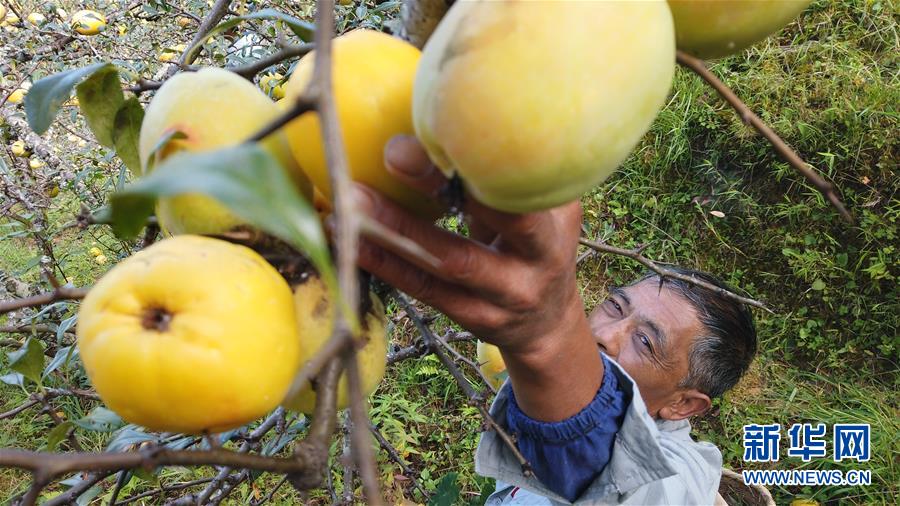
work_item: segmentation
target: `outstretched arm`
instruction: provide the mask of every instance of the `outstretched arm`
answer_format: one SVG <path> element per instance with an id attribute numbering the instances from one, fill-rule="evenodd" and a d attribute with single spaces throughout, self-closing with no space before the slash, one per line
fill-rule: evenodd
<path id="1" fill-rule="evenodd" d="M 534 420 L 552 422 L 571 417 L 590 404 L 597 394 L 605 369 L 590 330 L 576 282 L 576 254 L 581 222 L 581 207 L 575 202 L 546 211 L 520 215 L 509 214 L 488 208 L 470 198 L 466 199 L 463 210 L 470 219 L 470 236 L 466 237 L 441 229 L 429 221 L 410 214 L 374 190 L 357 184 L 354 198 L 358 209 L 388 227 L 413 240 L 441 261 L 438 268 L 418 264 L 415 259 L 376 241 L 362 240 L 358 261 L 361 267 L 412 296 L 440 310 L 468 330 L 500 348 L 520 410 Z M 436 198 L 448 182 L 441 172 L 431 164 L 425 152 L 413 137 L 396 137 L 386 147 L 385 160 L 392 174 L 419 191 Z"/>

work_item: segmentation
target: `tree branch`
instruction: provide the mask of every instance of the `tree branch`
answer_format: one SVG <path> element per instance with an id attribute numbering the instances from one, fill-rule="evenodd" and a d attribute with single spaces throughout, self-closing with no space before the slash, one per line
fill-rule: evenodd
<path id="1" fill-rule="evenodd" d="M 744 304 L 762 309 L 770 313 L 775 313 L 760 301 L 740 296 L 723 288 L 714 285 L 703 280 L 688 276 L 660 266 L 655 262 L 641 255 L 641 249 L 630 250 L 613 246 L 603 243 L 593 242 L 583 238 L 579 238 L 579 243 L 599 252 L 609 253 L 627 257 L 641 264 L 665 278 L 677 279 L 712 291 L 721 296 L 735 301 Z"/>
<path id="2" fill-rule="evenodd" d="M 0 302 L 0 315 L 16 310 L 27 307 L 32 307 L 44 305 L 57 301 L 64 300 L 76 300 L 84 298 L 88 292 L 88 288 L 78 288 L 66 286 L 61 286 L 53 291 L 20 299 L 16 299 Z"/>
<path id="3" fill-rule="evenodd" d="M 427 491 L 418 481 L 415 476 L 416 474 L 406 463 L 399 453 L 383 435 L 375 424 L 370 423 L 369 426 L 371 432 L 380 445 L 388 454 L 391 460 L 398 464 L 401 468 L 405 476 L 409 478 L 413 487 L 419 490 L 424 499 L 428 499 L 430 494 Z"/>
<path id="4" fill-rule="evenodd" d="M 525 476 L 533 476 L 531 465 L 518 449 L 513 439 L 493 418 L 485 405 L 485 401 L 481 394 L 477 392 L 468 380 L 455 364 L 444 352 L 442 348 L 442 342 L 436 337 L 428 326 L 424 324 L 418 311 L 406 297 L 398 293 L 397 299 L 403 307 L 420 332 L 426 345 L 431 352 L 435 354 L 445 368 L 455 380 L 469 400 L 469 404 L 476 407 L 482 416 L 488 429 L 494 430 L 503 442 L 512 453 L 519 463 Z"/>
<path id="5" fill-rule="evenodd" d="M 727 101 L 738 114 L 744 123 L 751 125 L 755 130 L 768 140 L 777 153 L 816 188 L 817 188 L 848 223 L 853 223 L 853 217 L 847 210 L 836 193 L 835 186 L 820 176 L 767 125 L 740 100 L 731 89 L 715 76 L 706 66 L 703 61 L 684 52 L 679 50 L 676 55 L 678 63 L 692 71 L 699 76 L 718 92 L 721 97 Z"/>

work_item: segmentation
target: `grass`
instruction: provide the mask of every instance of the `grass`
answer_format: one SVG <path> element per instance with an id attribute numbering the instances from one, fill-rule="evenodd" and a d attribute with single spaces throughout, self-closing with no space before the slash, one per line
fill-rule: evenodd
<path id="1" fill-rule="evenodd" d="M 588 235 L 625 248 L 645 244 L 648 257 L 711 271 L 775 308 L 775 314 L 756 312 L 761 352 L 748 377 L 694 424 L 695 435 L 721 448 L 728 468 L 742 469 L 741 427 L 747 423 L 871 423 L 873 460 L 864 464 L 782 458 L 775 468 L 872 469 L 874 485 L 866 487 L 775 488 L 776 503 L 785 504 L 796 497 L 810 497 L 824 504 L 895 504 L 900 502 L 898 372 L 900 357 L 898 288 L 898 233 L 897 162 L 900 158 L 897 2 L 893 1 L 818 0 L 787 30 L 741 54 L 713 63 L 713 70 L 812 165 L 836 183 L 857 222 L 845 225 L 816 191 L 804 182 L 697 77 L 679 69 L 669 102 L 639 147 L 617 175 L 583 199 Z M 395 366 L 371 400 L 371 416 L 431 491 L 447 473 L 455 472 L 466 499 L 478 496 L 486 481 L 475 476 L 472 461 L 480 423 L 447 373 L 431 358 Z M 97 266 L 87 252 L 95 242 L 112 262 L 127 255 L 129 246 L 119 242 L 103 227 L 72 229 L 53 235 L 54 245 L 70 282 L 88 285 L 110 266 Z M 81 201 L 100 203 L 119 175 L 109 153 L 95 149 L 66 153 L 80 166 L 91 167 L 78 187 L 65 188 L 49 212 L 53 230 L 72 219 Z M 627 283 L 640 273 L 639 266 L 624 258 L 597 255 L 583 262 L 578 275 L 587 307 L 602 300 L 609 285 Z M 0 271 L 30 284 L 39 284 L 38 250 L 27 235 L 8 237 L 18 226 L 0 220 Z M 38 449 L 47 441 L 48 417 L 31 410 L 0 424 L 0 446 Z M 400 468 L 379 455 L 382 482 L 395 499 L 421 500 L 402 478 Z M 26 485 L 24 474 L 0 469 L 0 499 Z M 237 490 L 235 503 L 265 492 L 277 480 L 266 476 Z M 0 413 L 21 403 L 27 394 L 17 387 L 0 385 Z M 93 407 L 69 399 L 57 404 L 68 420 L 79 418 Z M 171 469 L 163 472 L 164 483 L 208 476 L 206 471 Z M 79 430 L 78 437 L 88 449 L 102 449 L 110 435 Z M 47 380 L 53 384 L 86 384 L 77 366 Z M 391 334 L 395 342 L 408 344 L 415 334 L 409 323 L 401 320 Z M 274 499 L 276 503 L 298 502 L 301 498 L 285 486 Z M 75 305 L 64 305 L 48 316 L 58 320 L 72 313 Z M 303 499 L 310 504 L 331 503 L 322 493 Z M 139 491 L 154 481 L 134 480 L 127 486 Z M 147 37 L 150 29 L 137 26 L 132 37 Z M 9 372 L 5 357 L 0 356 L 0 375 Z M 474 346 L 460 346 L 473 357 Z M 53 140 L 65 147 L 64 135 Z"/>

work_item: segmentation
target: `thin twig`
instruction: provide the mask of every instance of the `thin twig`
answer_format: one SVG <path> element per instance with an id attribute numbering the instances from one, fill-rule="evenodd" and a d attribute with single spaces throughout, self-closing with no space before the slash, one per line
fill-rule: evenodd
<path id="1" fill-rule="evenodd" d="M 664 278 L 668 278 L 677 279 L 706 289 L 712 291 L 718 295 L 738 302 L 744 304 L 762 309 L 770 313 L 775 313 L 761 302 L 756 300 L 741 296 L 725 289 L 714 285 L 703 280 L 679 273 L 669 269 L 660 266 L 655 262 L 641 255 L 640 250 L 632 250 L 621 248 L 598 242 L 594 242 L 580 237 L 579 242 L 583 245 L 600 252 L 609 253 L 627 257 L 641 264 L 655 272 Z"/>
<path id="2" fill-rule="evenodd" d="M 472 385 L 452 360 L 443 352 L 441 341 L 436 337 L 428 326 L 424 324 L 417 309 L 404 295 L 398 293 L 397 299 L 403 307 L 420 332 L 426 345 L 435 355 L 455 380 L 469 400 L 469 403 L 478 409 L 489 429 L 494 430 L 519 463 L 525 476 L 532 476 L 533 472 L 530 464 L 518 449 L 513 439 L 493 418 L 485 405 L 485 401 L 481 394 L 476 391 Z"/>
<path id="3" fill-rule="evenodd" d="M 369 423 L 370 430 L 380 445 L 388 454 L 391 460 L 400 466 L 405 476 L 410 480 L 412 485 L 420 491 L 424 499 L 428 499 L 429 495 L 427 491 L 418 481 L 415 476 L 416 474 L 406 463 L 399 453 L 383 435 L 375 424 Z"/>
<path id="4" fill-rule="evenodd" d="M 20 299 L 16 299 L 0 302 L 0 315 L 16 310 L 27 307 L 32 307 L 45 305 L 54 302 L 64 300 L 76 300 L 84 298 L 88 292 L 88 288 L 78 288 L 62 286 L 54 291 Z"/>
<path id="5" fill-rule="evenodd" d="M 362 392 L 360 375 L 355 347 L 350 347 L 344 354 L 344 362 L 348 381 L 350 406 L 351 430 L 351 438 L 354 461 L 363 486 L 363 490 L 366 500 L 366 504 L 375 505 L 384 504 L 378 481 L 378 476 L 375 458 L 367 428 L 370 424 L 365 407 L 365 400 Z"/>
<path id="6" fill-rule="evenodd" d="M 777 153 L 824 195 L 848 223 L 853 223 L 853 218 L 839 198 L 833 184 L 827 181 L 818 174 L 767 125 L 740 100 L 729 87 L 720 80 L 708 69 L 703 61 L 684 52 L 679 50 L 676 55 L 678 63 L 692 71 L 699 76 L 718 92 L 736 111 L 744 123 L 749 124 L 768 140 Z"/>
<path id="7" fill-rule="evenodd" d="M 273 54 L 242 66 L 225 68 L 243 77 L 250 79 L 260 72 L 272 66 L 292 58 L 301 57 L 313 50 L 315 44 L 304 44 L 300 45 L 291 45 L 283 47 L 280 50 Z"/>
<path id="8" fill-rule="evenodd" d="M 181 490 L 195 486 L 206 484 L 213 480 L 213 478 L 204 478 L 196 480 L 164 486 L 126 498 L 116 503 L 113 506 L 128 504 L 144 498 L 151 497 L 162 493 Z"/>

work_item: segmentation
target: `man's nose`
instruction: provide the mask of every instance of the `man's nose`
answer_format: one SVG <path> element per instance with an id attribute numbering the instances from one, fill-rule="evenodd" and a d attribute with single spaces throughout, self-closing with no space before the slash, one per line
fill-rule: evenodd
<path id="1" fill-rule="evenodd" d="M 597 341 L 603 352 L 613 359 L 617 359 L 620 352 L 621 344 L 621 337 L 623 333 L 620 325 L 611 324 L 595 330 L 594 331 Z"/>

